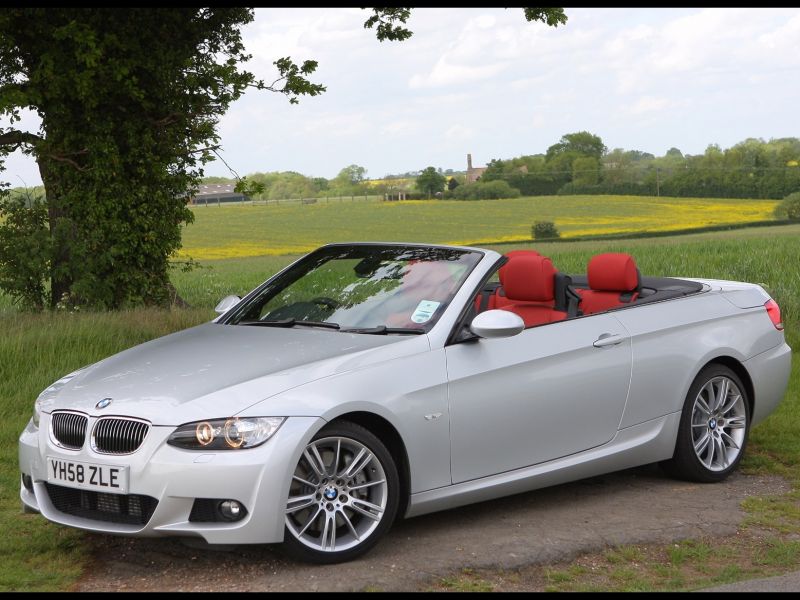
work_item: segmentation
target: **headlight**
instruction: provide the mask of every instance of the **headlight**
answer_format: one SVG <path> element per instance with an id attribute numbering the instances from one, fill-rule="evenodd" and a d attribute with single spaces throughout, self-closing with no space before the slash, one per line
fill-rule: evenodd
<path id="1" fill-rule="evenodd" d="M 286 417 L 251 417 L 243 418 L 233 417 L 222 419 L 215 419 L 188 423 L 180 426 L 168 437 L 168 444 L 186 449 L 199 450 L 230 450 L 252 448 L 265 442 L 276 432 Z"/>
<path id="2" fill-rule="evenodd" d="M 41 410 L 38 398 L 34 403 L 33 413 L 32 420 L 34 426 L 38 428 L 40 422 Z"/>
<path id="3" fill-rule="evenodd" d="M 40 401 L 43 397 L 55 394 L 57 392 L 79 373 L 91 365 L 87 365 L 62 377 L 40 393 L 34 404 L 32 420 L 34 425 L 38 427 L 40 422 L 41 410 Z"/>

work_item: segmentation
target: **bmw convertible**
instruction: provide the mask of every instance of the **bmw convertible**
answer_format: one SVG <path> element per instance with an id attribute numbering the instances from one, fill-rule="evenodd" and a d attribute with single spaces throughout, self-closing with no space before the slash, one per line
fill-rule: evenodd
<path id="1" fill-rule="evenodd" d="M 719 280 L 641 276 L 632 255 L 609 252 L 591 257 L 584 274 L 565 274 L 533 249 L 504 254 L 481 248 L 410 244 L 354 243 L 327 245 L 297 260 L 241 299 L 231 295 L 219 303 L 214 321 L 141 344 L 64 376 L 41 393 L 19 441 L 20 495 L 24 511 L 39 513 L 52 522 L 91 531 L 130 536 L 195 536 L 211 544 L 283 543 L 287 552 L 302 560 L 329 563 L 354 559 L 376 544 L 396 520 L 650 463 L 660 463 L 672 476 L 702 482 L 721 482 L 741 463 L 750 428 L 774 411 L 786 391 L 791 360 L 777 303 L 759 285 Z"/>

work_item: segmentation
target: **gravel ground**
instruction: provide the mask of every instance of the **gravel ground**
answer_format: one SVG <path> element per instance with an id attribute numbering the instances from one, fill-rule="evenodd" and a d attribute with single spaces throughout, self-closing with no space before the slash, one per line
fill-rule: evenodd
<path id="1" fill-rule="evenodd" d="M 364 558 L 342 565 L 320 566 L 297 563 L 282 556 L 278 546 L 243 546 L 219 549 L 194 541 L 174 539 L 136 539 L 91 535 L 94 551 L 93 566 L 76 586 L 75 591 L 352 591 L 360 590 L 409 591 L 421 589 L 454 570 L 466 567 L 494 567 L 509 568 L 567 560 L 579 553 L 599 550 L 613 544 L 665 543 L 708 534 L 733 535 L 744 515 L 738 505 L 747 496 L 787 492 L 790 486 L 778 477 L 734 475 L 720 484 L 696 484 L 671 480 L 653 465 L 397 522 L 383 541 Z"/>

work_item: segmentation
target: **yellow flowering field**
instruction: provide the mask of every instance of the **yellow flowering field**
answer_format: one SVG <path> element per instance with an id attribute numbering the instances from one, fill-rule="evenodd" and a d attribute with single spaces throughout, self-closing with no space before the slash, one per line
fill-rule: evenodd
<path id="1" fill-rule="evenodd" d="M 641 197 L 635 196 L 542 196 L 502 200 L 468 201 L 426 201 L 352 203 L 340 202 L 311 204 L 194 206 L 195 222 L 185 228 L 183 236 L 184 247 L 178 256 L 203 260 L 305 253 L 325 243 L 348 241 L 398 241 L 444 243 L 466 245 L 521 241 L 531 239 L 531 226 L 538 220 L 553 221 L 564 238 L 621 233 L 665 231 L 770 220 L 778 200 Z"/>

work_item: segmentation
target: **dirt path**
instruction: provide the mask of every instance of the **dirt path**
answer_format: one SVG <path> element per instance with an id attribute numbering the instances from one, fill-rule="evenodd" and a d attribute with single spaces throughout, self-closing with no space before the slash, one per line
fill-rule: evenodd
<path id="1" fill-rule="evenodd" d="M 460 567 L 514 567 L 565 560 L 580 552 L 602 549 L 605 545 L 666 542 L 713 533 L 720 536 L 733 534 L 744 515 L 738 505 L 747 496 L 787 492 L 790 486 L 778 477 L 732 475 L 725 483 L 706 485 L 681 482 L 667 478 L 656 467 L 648 466 L 403 521 L 396 524 L 387 536 L 367 557 L 344 565 L 316 566 L 291 562 L 270 546 L 244 547 L 224 551 L 171 539 L 131 539 L 91 535 L 96 548 L 93 566 L 75 588 L 81 591 L 344 591 L 370 589 L 390 591 L 416 590 Z"/>

